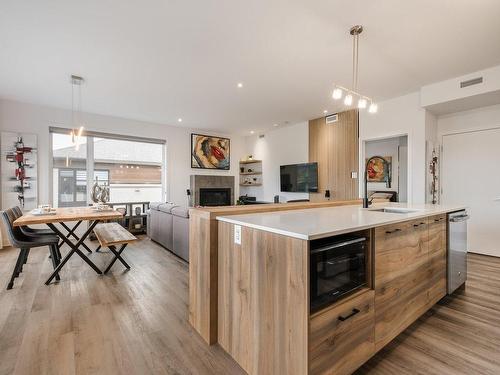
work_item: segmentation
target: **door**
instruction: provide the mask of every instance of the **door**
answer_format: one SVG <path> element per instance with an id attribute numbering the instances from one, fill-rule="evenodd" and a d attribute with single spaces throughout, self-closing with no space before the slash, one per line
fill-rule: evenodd
<path id="1" fill-rule="evenodd" d="M 59 169 L 58 196 L 58 207 L 78 207 L 86 205 L 86 170 L 68 169 Z"/>
<path id="2" fill-rule="evenodd" d="M 500 165 L 500 128 L 484 130 L 443 136 L 443 162 L 441 171 L 442 179 L 442 203 L 447 204 L 462 204 L 467 206 L 471 217 L 468 223 L 468 248 L 470 252 L 496 256 L 500 256 L 500 175 L 499 171 Z"/>

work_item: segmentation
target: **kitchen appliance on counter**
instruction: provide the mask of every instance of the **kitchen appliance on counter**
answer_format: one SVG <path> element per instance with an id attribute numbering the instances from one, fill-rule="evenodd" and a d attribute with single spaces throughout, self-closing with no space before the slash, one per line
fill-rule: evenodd
<path id="1" fill-rule="evenodd" d="M 344 296 L 367 285 L 366 262 L 367 240 L 365 237 L 355 237 L 351 236 L 337 236 L 311 242 L 310 253 L 310 311 L 313 313 L 337 301 Z"/>
<path id="2" fill-rule="evenodd" d="M 272 202 L 262 201 L 258 201 L 256 198 L 256 197 L 245 195 L 239 197 L 239 204 L 245 205 L 260 204 L 268 204 Z"/>
<path id="3" fill-rule="evenodd" d="M 447 293 L 451 295 L 454 291 L 465 283 L 467 278 L 467 221 L 469 217 L 468 213 L 464 210 L 453 212 L 448 214 L 448 228 L 447 275 Z"/>

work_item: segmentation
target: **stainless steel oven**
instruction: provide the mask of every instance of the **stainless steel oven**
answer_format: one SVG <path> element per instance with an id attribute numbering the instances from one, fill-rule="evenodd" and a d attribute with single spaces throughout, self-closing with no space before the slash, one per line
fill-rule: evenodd
<path id="1" fill-rule="evenodd" d="M 344 296 L 366 285 L 367 285 L 366 262 L 366 253 L 367 241 L 365 237 L 344 237 L 340 236 L 311 242 L 310 255 L 310 309 L 312 313 L 321 309 L 332 303 L 337 301 Z"/>

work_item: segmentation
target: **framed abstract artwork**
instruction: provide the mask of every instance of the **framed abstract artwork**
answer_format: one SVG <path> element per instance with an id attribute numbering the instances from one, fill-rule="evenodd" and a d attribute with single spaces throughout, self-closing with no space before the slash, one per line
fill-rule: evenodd
<path id="1" fill-rule="evenodd" d="M 387 187 L 391 187 L 392 157 L 388 156 L 378 157 L 372 158 L 367 166 L 368 182 L 373 183 L 386 183 Z M 368 159 L 365 160 L 368 162 Z"/>
<path id="2" fill-rule="evenodd" d="M 211 136 L 193 133 L 191 136 L 191 168 L 230 170 L 230 139 L 221 137 Z"/>

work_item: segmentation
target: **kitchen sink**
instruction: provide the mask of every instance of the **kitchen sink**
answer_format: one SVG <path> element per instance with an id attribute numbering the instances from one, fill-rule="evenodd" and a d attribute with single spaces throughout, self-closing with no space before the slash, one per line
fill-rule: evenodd
<path id="1" fill-rule="evenodd" d="M 415 209 L 402 208 L 394 207 L 382 207 L 384 208 L 380 208 L 368 209 L 368 211 L 380 212 L 391 213 L 406 214 L 410 213 L 414 213 L 419 211 L 421 210 Z"/>

